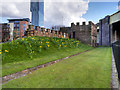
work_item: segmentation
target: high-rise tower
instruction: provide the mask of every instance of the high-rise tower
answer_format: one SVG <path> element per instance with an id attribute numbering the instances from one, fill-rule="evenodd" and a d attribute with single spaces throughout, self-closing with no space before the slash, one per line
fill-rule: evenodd
<path id="1" fill-rule="evenodd" d="M 44 26 L 44 0 L 31 0 L 30 10 L 32 13 L 32 19 L 31 22 L 32 20 L 32 25 L 37 26 Z"/>
<path id="2" fill-rule="evenodd" d="M 118 3 L 118 11 L 120 11 L 120 0 Z"/>

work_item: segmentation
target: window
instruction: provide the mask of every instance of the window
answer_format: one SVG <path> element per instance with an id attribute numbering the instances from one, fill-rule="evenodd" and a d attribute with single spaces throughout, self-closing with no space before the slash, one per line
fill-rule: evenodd
<path id="1" fill-rule="evenodd" d="M 14 24 L 14 27 L 16 27 L 16 24 Z"/>
<path id="2" fill-rule="evenodd" d="M 19 27 L 18 26 L 17 31 L 19 31 Z"/>
<path id="3" fill-rule="evenodd" d="M 19 35 L 19 32 L 17 32 L 17 35 Z"/>
<path id="4" fill-rule="evenodd" d="M 17 27 L 19 27 L 19 24 L 17 24 Z"/>
<path id="5" fill-rule="evenodd" d="M 19 23 L 19 21 L 15 21 L 15 23 Z"/>
<path id="6" fill-rule="evenodd" d="M 8 28 L 10 28 L 10 24 L 8 24 Z"/>
<path id="7" fill-rule="evenodd" d="M 24 32 L 26 29 L 26 24 L 24 24 Z"/>

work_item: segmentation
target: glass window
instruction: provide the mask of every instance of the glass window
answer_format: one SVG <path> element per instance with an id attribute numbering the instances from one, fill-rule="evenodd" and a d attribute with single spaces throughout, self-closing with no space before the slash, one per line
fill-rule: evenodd
<path id="1" fill-rule="evenodd" d="M 19 31 L 19 28 L 17 28 L 17 31 Z"/>
<path id="2" fill-rule="evenodd" d="M 19 27 L 19 24 L 17 24 L 17 27 Z"/>
<path id="3" fill-rule="evenodd" d="M 19 21 L 15 21 L 15 23 L 19 23 Z"/>
<path id="4" fill-rule="evenodd" d="M 17 32 L 17 35 L 19 35 L 19 32 Z"/>
<path id="5" fill-rule="evenodd" d="M 24 32 L 26 29 L 26 24 L 24 24 Z"/>
<path id="6" fill-rule="evenodd" d="M 8 24 L 8 28 L 10 28 L 10 24 Z"/>

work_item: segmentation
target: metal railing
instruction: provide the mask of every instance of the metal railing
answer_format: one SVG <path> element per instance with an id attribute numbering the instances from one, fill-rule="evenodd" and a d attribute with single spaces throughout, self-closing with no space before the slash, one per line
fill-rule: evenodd
<path id="1" fill-rule="evenodd" d="M 120 41 L 118 41 L 114 43 L 113 42 L 112 47 L 114 56 L 117 70 L 118 74 L 119 82 L 120 80 Z"/>

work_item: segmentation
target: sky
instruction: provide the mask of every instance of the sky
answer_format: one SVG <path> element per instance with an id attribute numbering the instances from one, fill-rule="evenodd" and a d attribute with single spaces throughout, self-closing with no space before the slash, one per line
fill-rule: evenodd
<path id="1" fill-rule="evenodd" d="M 84 21 L 88 22 L 89 21 L 93 21 L 95 23 L 99 22 L 99 19 L 101 19 L 105 17 L 107 15 L 111 15 L 116 12 L 118 11 L 117 5 L 118 7 L 118 2 L 119 0 L 100 0 L 91 0 L 93 1 L 85 0 L 45 0 L 44 6 L 44 19 L 45 27 L 48 28 L 52 26 L 59 25 L 70 26 L 73 21 L 74 23 L 78 22 L 82 23 Z M 12 18 L 30 18 L 31 20 L 30 4 L 30 0 L 5 0 L 0 3 L 0 23 L 5 23 L 9 22 L 6 20 Z M 102 2 L 103 1 L 105 2 Z"/>
<path id="2" fill-rule="evenodd" d="M 88 9 L 87 13 L 84 15 L 83 14 L 83 18 L 84 18 L 88 21 L 93 21 L 95 23 L 99 22 L 99 19 L 101 19 L 108 15 L 111 15 L 118 11 L 117 5 L 118 7 L 118 2 L 90 2 L 88 6 L 89 6 Z"/>

